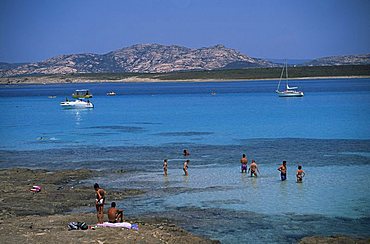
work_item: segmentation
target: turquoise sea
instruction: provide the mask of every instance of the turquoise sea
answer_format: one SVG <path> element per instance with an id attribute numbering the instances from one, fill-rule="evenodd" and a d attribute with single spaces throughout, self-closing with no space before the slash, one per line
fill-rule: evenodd
<path id="1" fill-rule="evenodd" d="M 57 169 L 90 168 L 109 172 L 123 170 L 121 177 L 99 178 L 83 182 L 87 184 L 99 182 L 103 188 L 136 188 L 146 190 L 146 194 L 119 202 L 128 217 L 152 216 L 167 217 L 193 233 L 220 240 L 224 243 L 293 243 L 305 236 L 342 234 L 351 236 L 370 237 L 370 79 L 325 79 L 321 80 L 298 80 L 290 83 L 300 87 L 306 94 L 301 98 L 280 98 L 275 95 L 276 81 L 132 83 L 103 83 L 48 85 L 0 85 L 0 168 L 19 167 Z M 94 109 L 62 109 L 59 104 L 75 90 L 87 88 L 94 94 Z M 257 162 L 261 175 L 256 179 L 240 172 L 240 158 L 243 153 Z M 288 162 L 288 181 L 281 182 L 277 168 L 284 159 Z M 181 155 L 184 148 L 190 151 L 189 177 L 183 176 L 182 165 L 186 158 Z M 300 163 L 307 174 L 302 184 L 295 183 L 295 173 Z M 169 177 L 163 177 L 162 162 L 166 157 L 169 162 Z M 110 91 L 115 91 L 118 96 L 110 97 L 105 95 Z"/>

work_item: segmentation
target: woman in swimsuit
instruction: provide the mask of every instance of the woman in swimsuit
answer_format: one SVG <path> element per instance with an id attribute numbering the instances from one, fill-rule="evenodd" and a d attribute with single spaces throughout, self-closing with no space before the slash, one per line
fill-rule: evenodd
<path id="1" fill-rule="evenodd" d="M 97 215 L 98 223 L 103 223 L 104 213 L 105 193 L 105 191 L 101 188 L 100 187 L 98 183 L 95 183 L 94 186 L 94 188 L 96 192 L 96 199 L 95 203 L 97 212 Z"/>
<path id="2" fill-rule="evenodd" d="M 186 160 L 184 164 L 183 169 L 186 177 L 187 175 L 188 177 L 188 165 L 190 162 L 190 160 Z"/>

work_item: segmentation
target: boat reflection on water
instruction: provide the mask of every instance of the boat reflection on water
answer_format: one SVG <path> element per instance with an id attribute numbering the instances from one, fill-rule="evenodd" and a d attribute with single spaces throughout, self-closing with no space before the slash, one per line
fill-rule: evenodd
<path id="1" fill-rule="evenodd" d="M 74 120 L 76 125 L 80 125 L 81 122 L 85 119 L 87 115 L 93 111 L 93 109 L 64 109 L 63 111 L 68 114 L 68 116 L 72 122 Z"/>

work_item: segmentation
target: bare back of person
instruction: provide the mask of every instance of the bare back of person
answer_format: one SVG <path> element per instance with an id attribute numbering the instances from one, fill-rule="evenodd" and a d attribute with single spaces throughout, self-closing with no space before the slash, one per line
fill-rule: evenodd
<path id="1" fill-rule="evenodd" d="M 115 202 L 112 202 L 111 206 L 108 210 L 108 214 L 107 212 L 109 222 L 112 223 L 124 222 L 123 221 L 123 210 L 120 210 L 116 208 L 116 206 Z"/>
<path id="2" fill-rule="evenodd" d="M 251 176 L 256 176 L 257 178 L 257 172 L 260 173 L 258 169 L 258 167 L 255 161 L 253 159 L 249 169 L 248 168 L 248 173 L 250 170 Z"/>
<path id="3" fill-rule="evenodd" d="M 248 160 L 245 154 L 243 154 L 241 160 L 240 159 L 241 165 L 241 172 L 244 173 L 242 172 L 247 172 L 247 166 Z"/>

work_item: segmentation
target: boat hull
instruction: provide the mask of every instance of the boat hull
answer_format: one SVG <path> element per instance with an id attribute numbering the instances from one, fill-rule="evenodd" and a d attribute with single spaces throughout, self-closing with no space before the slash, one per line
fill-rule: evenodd
<path id="1" fill-rule="evenodd" d="M 70 109 L 74 108 L 79 109 L 90 108 L 94 108 L 94 105 L 90 102 L 83 101 L 77 100 L 75 101 L 68 101 L 62 102 L 59 104 L 63 107 L 61 108 L 70 108 Z"/>
<path id="2" fill-rule="evenodd" d="M 290 91 L 286 92 L 277 92 L 278 96 L 281 97 L 303 97 L 304 95 L 304 93 L 299 91 L 291 92 L 293 91 Z"/>

